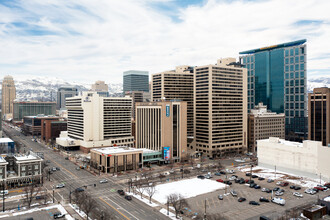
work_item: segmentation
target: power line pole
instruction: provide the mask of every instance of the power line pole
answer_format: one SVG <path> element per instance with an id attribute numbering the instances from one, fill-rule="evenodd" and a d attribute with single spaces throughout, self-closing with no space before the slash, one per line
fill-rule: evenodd
<path id="1" fill-rule="evenodd" d="M 3 203 L 3 212 L 5 212 L 5 183 L 3 180 L 2 189 Z"/>
<path id="2" fill-rule="evenodd" d="M 206 220 L 206 198 L 205 200 L 205 204 L 204 217 L 203 219 Z"/>

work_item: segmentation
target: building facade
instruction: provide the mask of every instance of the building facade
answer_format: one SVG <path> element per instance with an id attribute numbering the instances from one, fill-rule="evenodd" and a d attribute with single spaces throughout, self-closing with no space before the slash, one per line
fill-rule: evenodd
<path id="1" fill-rule="evenodd" d="M 13 103 L 16 98 L 16 90 L 13 78 L 12 76 L 5 76 L 2 83 L 2 108 L 1 112 L 2 114 L 1 118 L 3 119 L 4 117 L 7 119 L 12 118 L 14 110 L 13 109 Z"/>
<path id="2" fill-rule="evenodd" d="M 305 176 L 314 179 L 319 179 L 321 173 L 321 178 L 327 182 L 330 182 L 330 168 L 329 164 L 330 152 L 330 148 L 328 147 L 322 146 L 322 143 L 318 141 L 313 141 L 307 140 L 302 143 L 296 142 L 286 141 L 282 139 L 272 137 L 264 140 L 258 140 L 257 143 L 258 150 L 257 153 L 258 161 L 258 165 L 267 168 L 276 169 L 285 172 L 291 173 L 300 176 Z"/>
<path id="3" fill-rule="evenodd" d="M 164 152 L 164 154 L 168 154 L 168 157 L 164 156 L 164 160 L 171 160 L 178 161 L 186 157 L 187 153 L 187 102 L 174 102 L 164 101 L 162 102 L 136 103 L 136 148 L 143 148 L 159 152 Z"/>
<path id="4" fill-rule="evenodd" d="M 194 136 L 193 128 L 194 124 L 194 117 L 193 104 L 194 100 L 193 67 L 187 66 L 179 66 L 174 70 L 170 71 L 166 71 L 161 73 L 152 74 L 151 90 L 151 99 L 153 102 L 162 100 L 166 100 L 168 101 L 172 100 L 183 101 L 187 102 L 187 134 L 189 138 Z"/>
<path id="5" fill-rule="evenodd" d="M 308 93 L 308 131 L 309 129 L 308 140 L 321 141 L 323 146 L 328 146 L 330 143 L 330 88 L 314 88 L 313 93 Z"/>
<path id="6" fill-rule="evenodd" d="M 248 151 L 251 152 L 256 152 L 257 148 L 257 140 L 267 139 L 270 137 L 277 137 L 283 139 L 285 138 L 285 114 L 283 113 L 278 114 L 267 110 L 267 106 L 264 106 L 263 103 L 260 103 L 252 109 L 248 117 L 248 136 L 249 140 Z"/>
<path id="7" fill-rule="evenodd" d="M 91 149 L 91 167 L 105 173 L 115 173 L 123 171 L 132 170 L 137 170 L 142 164 L 142 160 L 143 150 L 134 148 L 124 147 L 107 147 L 105 148 Z"/>
<path id="8" fill-rule="evenodd" d="M 123 93 L 134 91 L 140 91 L 149 92 L 149 72 L 147 71 L 143 71 L 132 70 L 128 71 L 125 71 L 123 74 Z"/>
<path id="9" fill-rule="evenodd" d="M 292 42 L 286 43 L 240 52 L 240 62 L 245 65 L 248 70 L 248 110 L 252 109 L 261 102 L 265 104 L 272 112 L 281 113 L 285 113 L 286 119 L 285 123 L 286 133 L 286 139 L 294 141 L 301 141 L 307 139 L 307 86 L 307 80 L 306 65 L 307 63 L 306 40 L 299 40 Z"/>
<path id="10" fill-rule="evenodd" d="M 67 131 L 67 121 L 66 121 L 59 118 L 57 119 L 49 120 L 41 119 L 41 140 L 45 142 L 45 143 L 49 143 L 52 144 L 56 142 L 56 137 L 57 139 L 60 135 L 61 131 Z"/>
<path id="11" fill-rule="evenodd" d="M 105 97 L 101 96 L 96 92 L 83 92 L 81 96 L 72 97 L 66 100 L 68 112 L 68 117 L 67 132 L 60 135 L 60 137 L 56 139 L 56 143 L 62 147 L 79 146 L 82 150 L 87 151 L 92 148 L 99 147 L 103 147 L 117 145 L 124 145 L 129 147 L 133 146 L 134 139 L 131 135 L 132 99 L 128 97 Z"/>
<path id="12" fill-rule="evenodd" d="M 133 106 L 132 111 L 132 116 L 134 120 L 135 118 L 135 107 L 136 109 L 135 103 L 140 102 L 150 102 L 150 94 L 149 92 L 139 91 L 133 91 L 131 92 L 127 92 L 126 91 L 125 96 L 131 97 L 132 99 Z"/>
<path id="13" fill-rule="evenodd" d="M 109 88 L 107 84 L 106 85 L 104 81 L 96 81 L 91 87 L 91 91 L 93 91 L 97 92 L 100 96 L 105 97 L 109 97 Z"/>
<path id="14" fill-rule="evenodd" d="M 57 96 L 57 110 L 65 108 L 66 102 L 66 98 L 73 97 L 78 95 L 78 89 L 74 87 L 61 87 L 58 89 Z"/>
<path id="15" fill-rule="evenodd" d="M 216 65 L 209 65 L 194 67 L 194 134 L 196 145 L 196 151 L 209 157 L 220 157 L 227 154 L 234 154 L 246 152 L 248 143 L 247 134 L 247 100 L 246 96 L 247 86 L 247 70 L 240 65 L 234 58 L 219 59 Z"/>
<path id="16" fill-rule="evenodd" d="M 14 105 L 14 112 L 13 117 L 14 121 L 21 121 L 26 116 L 48 115 L 52 115 L 55 116 L 56 112 L 56 102 L 14 102 L 13 107 Z"/>

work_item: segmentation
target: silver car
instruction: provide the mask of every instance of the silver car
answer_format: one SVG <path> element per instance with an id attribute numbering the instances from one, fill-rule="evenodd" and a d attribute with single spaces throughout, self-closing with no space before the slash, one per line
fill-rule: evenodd
<path id="1" fill-rule="evenodd" d="M 103 179 L 102 180 L 101 179 L 99 183 L 101 183 L 99 184 L 106 183 L 109 181 L 107 179 Z"/>
<path id="2" fill-rule="evenodd" d="M 62 183 L 57 185 L 56 184 L 56 188 L 64 188 L 65 186 L 66 185 Z"/>

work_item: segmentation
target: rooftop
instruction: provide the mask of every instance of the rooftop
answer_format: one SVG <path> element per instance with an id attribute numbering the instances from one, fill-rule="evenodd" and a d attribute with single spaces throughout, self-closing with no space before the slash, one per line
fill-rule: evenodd
<path id="1" fill-rule="evenodd" d="M 38 157 L 31 154 L 27 155 L 22 155 L 14 156 L 17 161 L 22 161 L 20 162 L 25 161 L 36 160 L 40 160 L 40 158 L 38 158 Z"/>
<path id="2" fill-rule="evenodd" d="M 12 139 L 8 138 L 0 138 L 0 143 L 5 143 L 14 142 Z"/>
<path id="3" fill-rule="evenodd" d="M 272 143 L 279 143 L 279 144 L 292 146 L 299 147 L 303 147 L 303 143 L 296 142 L 290 141 L 288 141 L 283 139 L 272 137 L 271 137 L 268 139 L 258 140 L 260 141 Z"/>
<path id="4" fill-rule="evenodd" d="M 104 148 L 100 148 L 92 149 L 92 151 L 94 151 L 104 154 L 111 154 L 126 153 L 139 152 L 143 150 L 141 149 L 125 147 L 106 147 Z"/>
<path id="5" fill-rule="evenodd" d="M 134 70 L 131 70 L 123 72 L 123 74 L 124 76 L 129 75 L 144 75 L 149 76 L 149 72 L 147 71 L 142 71 Z"/>
<path id="6" fill-rule="evenodd" d="M 299 40 L 285 43 L 269 46 L 264 47 L 250 50 L 245 51 L 241 52 L 238 53 L 240 54 L 251 54 L 264 51 L 269 51 L 269 50 L 281 48 L 295 46 L 303 44 L 308 40 L 304 39 L 301 39 L 303 40 Z"/>
<path id="7" fill-rule="evenodd" d="M 319 205 L 314 205 L 310 207 L 305 209 L 306 210 L 310 212 L 314 212 L 324 208 L 326 207 Z"/>

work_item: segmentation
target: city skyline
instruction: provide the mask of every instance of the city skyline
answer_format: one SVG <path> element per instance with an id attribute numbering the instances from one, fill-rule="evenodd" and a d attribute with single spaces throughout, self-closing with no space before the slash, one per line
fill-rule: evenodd
<path id="1" fill-rule="evenodd" d="M 212 64 L 221 55 L 239 58 L 239 51 L 282 43 L 306 38 L 308 45 L 307 70 L 309 78 L 327 76 L 330 68 L 330 56 L 327 50 L 330 46 L 327 39 L 330 34 L 330 17 L 327 12 L 328 2 L 299 2 L 298 6 L 295 1 L 269 1 L 265 2 L 255 1 L 168 1 L 164 0 L 154 1 L 142 1 L 109 2 L 105 1 L 96 4 L 90 1 L 80 1 L 79 5 L 69 1 L 59 2 L 30 1 L 26 2 L 14 1 L 4 1 L 0 4 L 1 22 L 0 30 L 1 46 L 6 49 L 0 52 L 2 73 L 18 77 L 28 75 L 55 76 L 73 81 L 87 82 L 91 75 L 97 80 L 103 80 L 117 83 L 122 81 L 122 72 L 132 69 L 141 69 L 147 71 L 151 74 L 168 70 L 170 66 L 189 65 L 196 66 L 208 63 Z"/>

